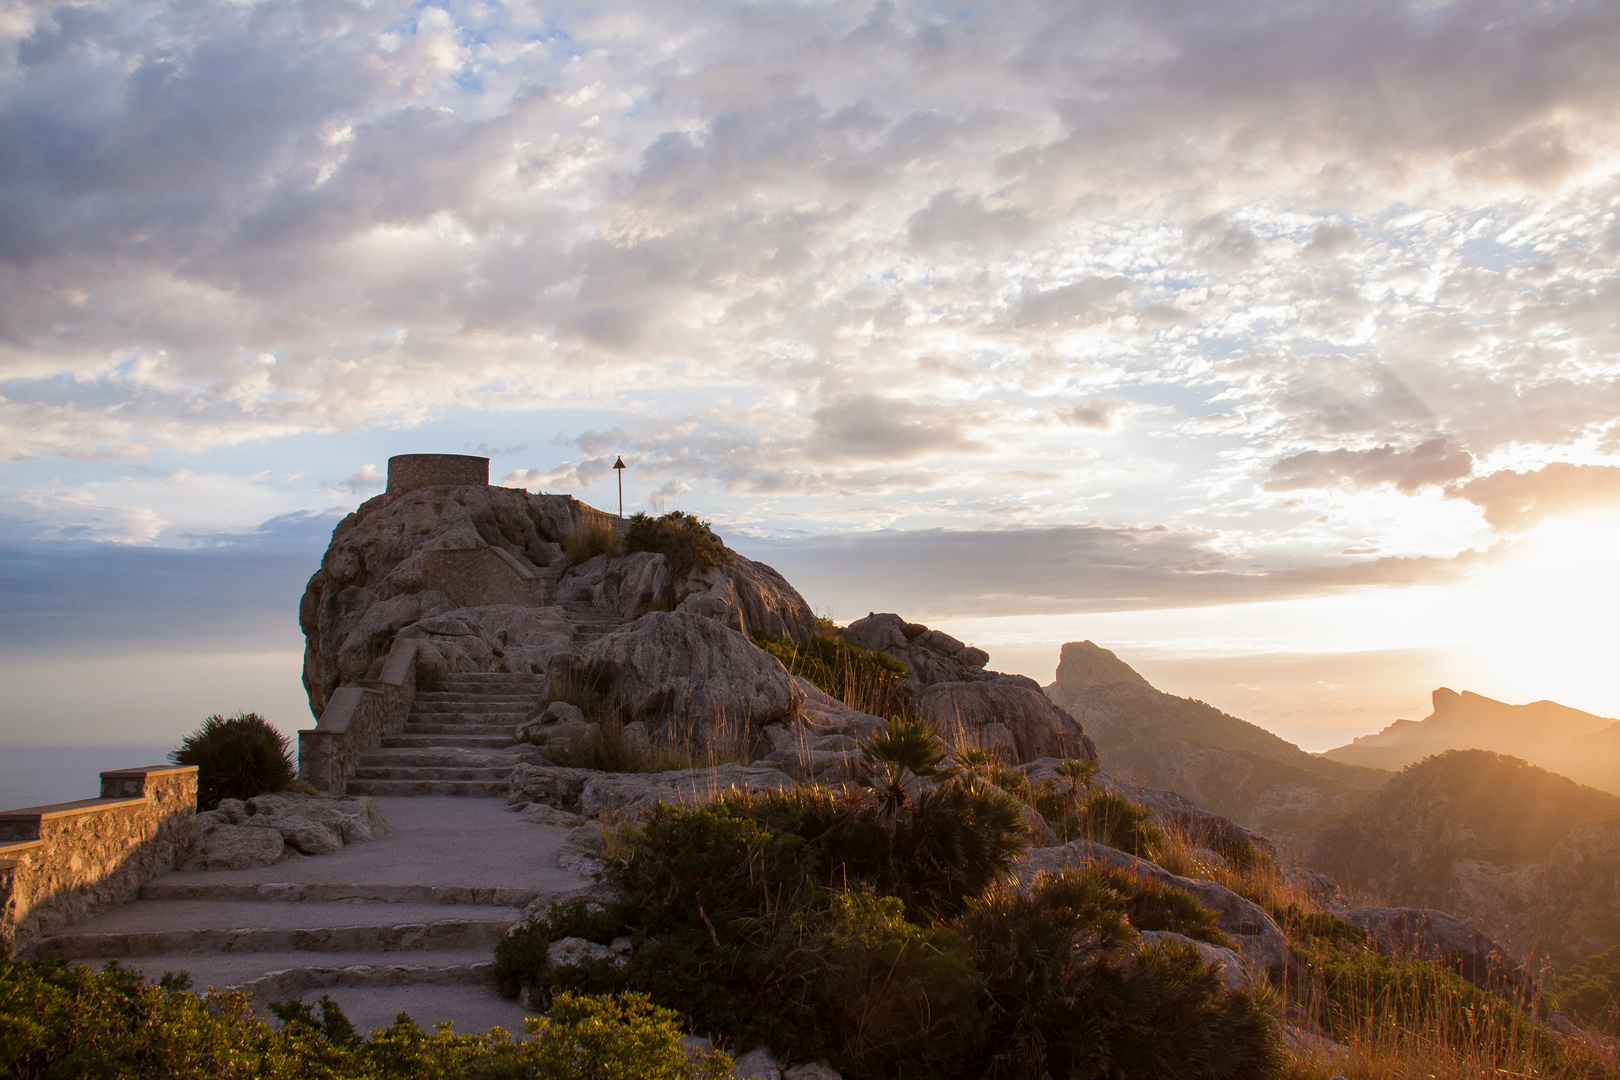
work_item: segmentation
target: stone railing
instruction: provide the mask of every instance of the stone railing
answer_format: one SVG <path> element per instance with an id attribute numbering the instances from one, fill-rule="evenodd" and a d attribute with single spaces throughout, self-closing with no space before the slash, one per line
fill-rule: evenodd
<path id="1" fill-rule="evenodd" d="M 194 839 L 198 773 L 195 766 L 154 766 L 101 773 L 101 798 L 0 812 L 0 956 L 30 957 L 42 936 L 133 898 L 144 883 L 175 869 Z"/>
<path id="2" fill-rule="evenodd" d="M 395 639 L 378 677 L 342 686 L 333 692 L 314 729 L 299 730 L 299 778 L 322 792 L 342 796 L 362 757 L 379 747 L 385 737 L 401 732 L 412 709 L 416 690 L 416 658 L 418 639 Z"/>

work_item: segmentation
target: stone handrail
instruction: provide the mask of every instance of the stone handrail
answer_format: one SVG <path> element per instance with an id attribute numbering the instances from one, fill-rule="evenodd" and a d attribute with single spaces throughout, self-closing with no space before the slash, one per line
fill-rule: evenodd
<path id="1" fill-rule="evenodd" d="M 195 837 L 197 770 L 195 766 L 154 766 L 101 772 L 101 798 L 0 812 L 0 956 L 30 957 L 42 936 L 133 898 L 144 883 L 175 869 Z"/>
<path id="2" fill-rule="evenodd" d="M 419 639 L 395 639 L 378 677 L 339 687 L 328 700 L 315 728 L 299 730 L 299 778 L 322 792 L 342 796 L 362 757 L 381 746 L 384 737 L 400 733 L 409 717 L 416 693 L 416 658 Z"/>

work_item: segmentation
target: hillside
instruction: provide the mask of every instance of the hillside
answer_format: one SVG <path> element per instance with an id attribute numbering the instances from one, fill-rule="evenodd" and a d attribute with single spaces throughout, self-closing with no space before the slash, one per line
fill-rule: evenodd
<path id="1" fill-rule="evenodd" d="M 1324 832 L 1309 856 L 1310 864 L 1332 874 L 1348 888 L 1375 891 L 1390 902 L 1445 909 L 1465 919 L 1482 921 L 1488 933 L 1522 952 L 1549 956 L 1558 964 L 1577 962 L 1620 941 L 1620 810 L 1620 799 L 1523 761 L 1484 750 L 1451 751 L 1409 767 L 1374 793 L 1358 810 Z"/>
<path id="2" fill-rule="evenodd" d="M 1391 775 L 1385 770 L 1320 758 L 1257 726 L 1204 703 L 1160 692 L 1110 651 L 1087 641 L 1064 644 L 1054 683 L 1045 689 L 1051 699 L 1079 720 L 1096 745 L 1104 768 L 1150 786 L 1173 789 L 1201 806 L 1263 832 L 1286 847 L 1302 848 L 1326 825 L 1353 808 Z"/>
<path id="3" fill-rule="evenodd" d="M 1620 794 L 1620 722 L 1544 700 L 1515 706 L 1473 693 L 1440 688 L 1433 692 L 1433 712 L 1422 721 L 1398 720 L 1382 731 L 1325 752 L 1322 757 L 1347 764 L 1397 770 L 1429 756 L 1451 750 L 1478 749 L 1511 755 L 1615 794 Z"/>

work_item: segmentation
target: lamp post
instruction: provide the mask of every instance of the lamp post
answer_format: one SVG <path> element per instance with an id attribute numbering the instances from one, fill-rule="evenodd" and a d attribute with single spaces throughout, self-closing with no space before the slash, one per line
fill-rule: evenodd
<path id="1" fill-rule="evenodd" d="M 623 460 L 622 455 L 618 456 L 613 468 L 616 472 L 618 478 L 619 500 L 619 517 L 623 519 L 623 470 L 627 467 Z"/>

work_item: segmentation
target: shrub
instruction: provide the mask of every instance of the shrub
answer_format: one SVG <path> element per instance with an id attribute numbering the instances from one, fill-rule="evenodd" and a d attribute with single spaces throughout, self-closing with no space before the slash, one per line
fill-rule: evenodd
<path id="1" fill-rule="evenodd" d="M 574 563 L 581 563 L 601 555 L 616 556 L 620 553 L 621 545 L 617 532 L 612 527 L 602 526 L 589 526 L 578 530 L 569 536 L 565 544 L 565 554 Z"/>
<path id="2" fill-rule="evenodd" d="M 987 980 L 988 1059 L 984 1069 L 991 1077 L 1103 1077 L 1230 1078 L 1271 1076 L 1282 1061 L 1276 1026 L 1262 1003 L 1246 990 L 1226 993 L 1217 968 L 1204 962 L 1193 948 L 1166 943 L 1134 949 L 1136 936 L 1126 915 L 1130 897 L 1118 891 L 1122 881 L 1103 871 L 1070 869 L 1041 879 L 1029 891 L 1001 886 L 974 901 L 959 923 Z"/>
<path id="3" fill-rule="evenodd" d="M 180 747 L 169 754 L 173 764 L 198 767 L 198 809 L 213 810 L 223 798 L 246 799 L 263 793 L 287 790 L 296 784 L 296 774 L 288 738 L 257 714 L 249 711 L 227 719 L 217 714 L 209 716 L 199 729 L 184 739 Z"/>
<path id="4" fill-rule="evenodd" d="M 654 518 L 640 511 L 631 517 L 624 545 L 628 552 L 655 552 L 665 556 L 671 581 L 714 568 L 729 561 L 729 554 L 708 523 L 681 511 L 674 511 Z"/>
<path id="5" fill-rule="evenodd" d="M 1556 979 L 1552 999 L 1555 1006 L 1580 1022 L 1615 1036 L 1620 1036 L 1620 944 L 1587 959 L 1583 964 L 1573 966 Z"/>
<path id="6" fill-rule="evenodd" d="M 403 1013 L 390 1028 L 361 1039 L 335 1002 L 322 998 L 319 1019 L 312 1008 L 294 1001 L 271 1006 L 280 1028 L 255 1015 L 241 993 L 196 995 L 183 979 L 167 976 L 155 985 L 113 962 L 100 972 L 54 959 L 24 962 L 0 961 L 0 1073 L 21 1080 L 76 1077 L 252 1077 L 264 1080 L 298 1080 L 313 1076 L 334 1080 L 434 1077 L 542 1080 L 718 1080 L 729 1075 L 731 1062 L 724 1053 L 692 1054 L 683 1045 L 677 1015 L 638 996 L 592 997 L 558 994 L 547 1017 L 530 1020 L 526 1036 L 518 1038 L 498 1029 L 487 1034 L 457 1035 L 447 1028 L 427 1033 Z"/>
<path id="7" fill-rule="evenodd" d="M 805 678 L 831 696 L 858 710 L 877 716 L 908 715 L 911 708 L 912 690 L 908 682 L 909 671 L 903 662 L 885 653 L 872 651 L 850 640 L 835 627 L 823 630 L 805 642 L 794 642 L 784 638 L 758 634 L 751 636 L 754 644 L 779 659 L 790 673 Z"/>

